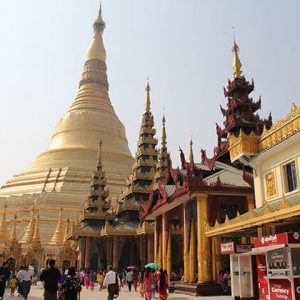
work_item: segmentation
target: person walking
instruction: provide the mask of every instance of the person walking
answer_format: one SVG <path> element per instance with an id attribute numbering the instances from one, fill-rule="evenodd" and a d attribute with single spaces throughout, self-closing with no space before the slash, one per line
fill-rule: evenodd
<path id="1" fill-rule="evenodd" d="M 107 287 L 108 292 L 108 296 L 107 299 L 109 300 L 113 300 L 115 295 L 118 295 L 121 287 L 121 283 L 119 277 L 116 272 L 113 271 L 112 266 L 108 266 L 108 271 L 104 278 L 103 287 Z"/>
<path id="2" fill-rule="evenodd" d="M 131 292 L 131 289 L 134 275 L 132 270 L 131 270 L 127 273 L 126 277 L 126 281 L 128 286 L 129 292 Z"/>
<path id="3" fill-rule="evenodd" d="M 55 260 L 50 258 L 49 263 L 49 268 L 44 270 L 43 271 L 40 277 L 40 281 L 44 282 L 44 300 L 57 300 L 57 297 L 58 283 L 61 277 L 60 271 L 55 267 Z"/>
<path id="4" fill-rule="evenodd" d="M 168 279 L 167 272 L 162 269 L 160 269 L 159 276 L 158 287 L 158 291 L 159 299 L 162 300 L 166 300 L 168 296 Z"/>
<path id="5" fill-rule="evenodd" d="M 11 280 L 10 281 L 9 286 L 11 290 L 10 295 L 13 296 L 14 296 L 14 295 L 17 285 L 18 282 L 16 278 L 16 275 L 13 275 Z"/>
<path id="6" fill-rule="evenodd" d="M 2 266 L 1 268 L 0 266 L 0 299 L 3 299 L 6 286 L 6 282 L 10 276 L 10 272 L 9 267 L 7 262 L 4 262 Z"/>
<path id="7" fill-rule="evenodd" d="M 22 294 L 25 300 L 27 300 L 28 296 L 30 292 L 31 284 L 31 272 L 29 272 L 28 267 L 25 267 L 22 272 L 22 281 L 21 286 Z"/>
<path id="8" fill-rule="evenodd" d="M 145 271 L 144 278 L 144 294 L 145 300 L 151 300 L 152 296 L 152 291 L 153 279 L 153 275 L 151 271 L 151 268 L 147 267 Z"/>
<path id="9" fill-rule="evenodd" d="M 90 283 L 90 288 L 92 292 L 94 289 L 95 284 L 96 280 L 96 272 L 92 271 L 91 271 L 89 279 Z"/>
<path id="10" fill-rule="evenodd" d="M 97 275 L 97 280 L 99 284 L 99 290 L 101 291 L 103 287 L 104 275 L 104 273 L 101 269 L 100 271 Z"/>
<path id="11" fill-rule="evenodd" d="M 62 286 L 63 293 L 64 297 L 65 300 L 80 300 L 81 285 L 80 280 L 76 275 L 75 269 L 76 268 L 72 267 L 69 269 L 68 276 L 66 276 L 65 280 Z"/>

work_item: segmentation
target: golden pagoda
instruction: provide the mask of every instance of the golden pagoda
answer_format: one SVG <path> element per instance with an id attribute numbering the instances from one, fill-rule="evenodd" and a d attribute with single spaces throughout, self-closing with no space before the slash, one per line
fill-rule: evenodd
<path id="1" fill-rule="evenodd" d="M 124 127 L 116 114 L 109 97 L 109 86 L 107 77 L 106 56 L 102 35 L 105 27 L 100 8 L 99 13 L 93 25 L 94 33 L 92 40 L 87 52 L 83 71 L 79 85 L 79 90 L 74 101 L 66 113 L 59 121 L 52 136 L 47 150 L 40 154 L 30 166 L 6 182 L 0 189 L 0 200 L 5 199 L 10 210 L 25 210 L 34 203 L 34 199 L 38 199 L 36 208 L 40 211 L 42 243 L 48 242 L 57 222 L 57 213 L 60 207 L 65 207 L 68 218 L 75 219 L 82 206 L 82 202 L 86 195 L 89 188 L 90 178 L 97 160 L 97 151 L 99 139 L 103 141 L 103 164 L 106 171 L 107 185 L 110 191 L 110 197 L 114 201 L 124 187 L 133 162 L 132 156 L 129 150 Z M 27 213 L 21 213 L 19 220 L 28 221 Z"/>

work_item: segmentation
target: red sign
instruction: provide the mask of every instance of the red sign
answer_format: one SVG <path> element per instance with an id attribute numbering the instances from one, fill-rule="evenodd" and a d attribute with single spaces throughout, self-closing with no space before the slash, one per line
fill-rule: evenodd
<path id="1" fill-rule="evenodd" d="M 300 299 L 300 278 L 294 278 L 294 287 L 295 295 L 295 299 L 298 300 Z"/>
<path id="2" fill-rule="evenodd" d="M 234 253 L 234 242 L 229 242 L 231 243 L 225 243 L 221 244 L 221 254 L 223 255 L 230 254 Z"/>
<path id="3" fill-rule="evenodd" d="M 266 257 L 263 253 L 263 255 L 258 255 L 256 256 L 257 268 L 258 283 L 259 293 L 259 299 L 262 300 L 267 300 L 268 298 L 269 293 L 268 282 L 265 276 L 267 276 L 267 268 L 266 261 Z"/>
<path id="4" fill-rule="evenodd" d="M 270 294 L 270 299 L 287 300 L 292 300 L 292 295 L 291 284 L 289 280 L 287 279 L 271 279 L 269 280 Z"/>
<path id="5" fill-rule="evenodd" d="M 288 244 L 288 234 L 286 233 L 280 233 L 278 234 L 255 238 L 254 242 L 254 246 L 257 247 L 262 247 L 271 245 Z"/>

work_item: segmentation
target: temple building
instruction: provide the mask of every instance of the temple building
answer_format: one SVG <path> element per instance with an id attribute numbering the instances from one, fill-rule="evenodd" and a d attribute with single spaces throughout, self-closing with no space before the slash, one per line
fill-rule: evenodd
<path id="1" fill-rule="evenodd" d="M 103 140 L 103 164 L 106 171 L 107 185 L 110 191 L 110 197 L 114 202 L 125 187 L 126 180 L 133 162 L 129 149 L 124 127 L 117 116 L 110 100 L 108 92 L 109 86 L 107 78 L 106 53 L 103 43 L 102 35 L 105 27 L 100 8 L 99 13 L 93 25 L 94 35 L 88 49 L 77 96 L 65 115 L 60 119 L 56 127 L 47 150 L 38 156 L 30 166 L 6 182 L 0 189 L 0 201 L 7 203 L 8 222 L 12 223 L 14 214 L 18 214 L 18 224 L 23 224 L 16 229 L 19 237 L 23 235 L 22 229 L 26 227 L 31 221 L 30 215 L 32 211 L 31 207 L 35 202 L 35 208 L 39 210 L 40 216 L 39 220 L 42 242 L 44 245 L 49 241 L 57 223 L 57 218 L 60 208 L 64 208 L 65 222 L 67 217 L 74 220 L 81 211 L 82 204 L 89 189 L 90 178 L 97 160 L 97 153 L 99 140 Z"/>

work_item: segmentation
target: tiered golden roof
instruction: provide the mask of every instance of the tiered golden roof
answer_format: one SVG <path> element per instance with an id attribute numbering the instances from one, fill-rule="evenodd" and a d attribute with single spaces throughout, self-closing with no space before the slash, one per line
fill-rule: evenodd
<path id="1" fill-rule="evenodd" d="M 122 195 L 122 197 L 125 202 L 128 201 L 124 198 L 129 198 L 131 194 L 137 193 L 138 194 L 148 194 L 151 188 L 152 182 L 154 178 L 157 161 L 157 156 L 158 154 L 156 149 L 157 141 L 154 137 L 155 133 L 153 116 L 151 112 L 150 86 L 148 81 L 146 88 L 146 100 L 145 111 L 143 115 L 139 136 L 138 145 L 137 143 L 138 148 L 136 152 L 136 158 L 126 184 L 127 186 L 125 190 Z M 135 206 L 136 210 L 139 207 Z M 126 206 L 126 203 L 123 204 Z"/>
<path id="2" fill-rule="evenodd" d="M 106 182 L 105 173 L 102 166 L 102 141 L 100 141 L 98 151 L 98 156 L 96 168 L 92 176 L 90 190 L 87 198 L 85 201 L 83 216 L 84 219 L 96 218 L 98 219 L 102 217 L 103 219 L 107 215 L 107 211 L 111 208 L 111 202 L 107 199 L 109 195 L 109 191 L 106 188 Z"/>
<path id="3" fill-rule="evenodd" d="M 6 222 L 6 212 L 7 206 L 5 202 L 4 210 L 0 226 L 0 240 L 2 244 L 4 242 L 5 245 L 8 245 L 10 240 L 10 236 L 8 230 Z"/>

